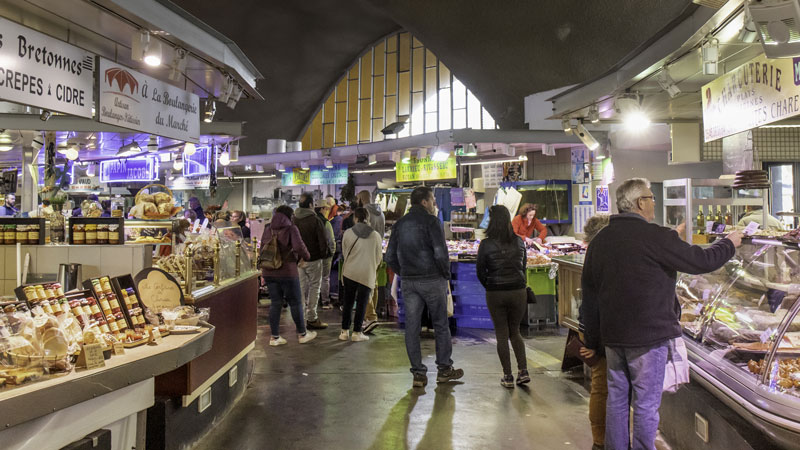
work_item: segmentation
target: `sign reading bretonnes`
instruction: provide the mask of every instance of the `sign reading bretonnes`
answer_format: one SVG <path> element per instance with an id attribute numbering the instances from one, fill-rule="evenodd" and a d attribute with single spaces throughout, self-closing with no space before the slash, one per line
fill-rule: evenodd
<path id="1" fill-rule="evenodd" d="M 99 88 L 98 121 L 153 134 L 196 143 L 199 141 L 200 116 L 199 111 L 199 97 L 196 95 L 126 67 L 98 57 L 99 61 L 98 84 Z"/>
<path id="2" fill-rule="evenodd" d="M 800 62 L 799 58 L 789 59 L 769 59 L 761 55 L 716 79 L 702 87 L 702 94 L 704 141 L 707 142 L 789 118 L 800 114 Z"/>
<path id="3" fill-rule="evenodd" d="M 93 54 L 78 48 L 0 17 L 0 99 L 77 116 L 91 118 L 93 102 Z"/>

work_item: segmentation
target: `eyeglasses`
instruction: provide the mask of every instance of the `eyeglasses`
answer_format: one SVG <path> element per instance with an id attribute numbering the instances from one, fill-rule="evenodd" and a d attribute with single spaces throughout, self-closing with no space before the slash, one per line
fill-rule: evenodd
<path id="1" fill-rule="evenodd" d="M 652 199 L 654 203 L 655 201 L 655 199 L 653 195 L 649 195 L 651 196 L 643 196 L 639 198 L 641 199 Z"/>

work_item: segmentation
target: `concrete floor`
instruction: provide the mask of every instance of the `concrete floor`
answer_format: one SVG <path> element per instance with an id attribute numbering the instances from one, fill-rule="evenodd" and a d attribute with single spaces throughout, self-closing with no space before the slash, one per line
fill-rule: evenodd
<path id="1" fill-rule="evenodd" d="M 402 330 L 388 324 L 378 328 L 367 343 L 338 342 L 339 313 L 326 311 L 322 319 L 332 324 L 313 343 L 298 345 L 288 311 L 284 311 L 281 331 L 290 344 L 279 347 L 268 347 L 269 332 L 266 317 L 268 306 L 260 309 L 259 335 L 254 352 L 252 380 L 242 399 L 195 449 L 200 450 L 225 449 L 509 449 L 591 449 L 591 435 L 588 420 L 588 393 L 579 374 L 564 374 L 559 369 L 566 334 L 552 330 L 525 337 L 532 382 L 528 387 L 508 390 L 499 385 L 501 371 L 491 331 L 462 329 L 454 338 L 453 360 L 466 372 L 463 383 L 435 385 L 434 340 L 422 339 L 422 347 L 431 383 L 424 389 L 412 389 Z"/>

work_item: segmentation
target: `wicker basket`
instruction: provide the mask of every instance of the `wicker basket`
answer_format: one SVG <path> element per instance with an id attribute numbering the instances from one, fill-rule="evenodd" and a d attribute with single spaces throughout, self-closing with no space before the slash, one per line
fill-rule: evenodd
<path id="1" fill-rule="evenodd" d="M 151 213 L 150 214 L 142 213 L 140 219 L 151 220 L 160 220 L 172 218 L 181 211 L 183 207 L 174 206 L 169 214 Z M 145 186 L 138 191 L 135 197 L 135 205 L 141 204 L 140 197 L 145 190 L 149 190 L 151 188 L 160 188 L 168 193 L 174 202 L 174 194 L 168 187 L 162 184 L 152 183 Z"/>

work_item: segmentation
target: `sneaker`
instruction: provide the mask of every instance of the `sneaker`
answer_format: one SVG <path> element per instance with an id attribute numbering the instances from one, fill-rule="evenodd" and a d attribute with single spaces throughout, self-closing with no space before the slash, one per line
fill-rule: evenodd
<path id="1" fill-rule="evenodd" d="M 532 380 L 531 379 L 527 370 L 520 370 L 517 377 L 516 384 L 520 385 L 528 383 Z"/>
<path id="2" fill-rule="evenodd" d="M 308 331 L 304 334 L 298 336 L 299 343 L 302 344 L 308 343 L 317 337 L 317 333 L 314 331 Z"/>
<path id="3" fill-rule="evenodd" d="M 354 332 L 351 337 L 351 341 L 356 342 L 368 341 L 369 337 L 365 335 L 361 332 Z"/>
<path id="4" fill-rule="evenodd" d="M 363 328 L 363 332 L 366 334 L 371 334 L 372 331 L 380 325 L 377 321 L 367 321 Z"/>
<path id="5" fill-rule="evenodd" d="M 278 346 L 282 345 L 287 344 L 287 340 L 279 336 L 277 337 L 271 337 L 269 344 L 271 346 Z"/>
<path id="6" fill-rule="evenodd" d="M 422 374 L 414 373 L 413 376 L 413 381 L 412 386 L 415 387 L 423 387 L 427 385 L 428 381 L 427 375 L 426 374 Z"/>
<path id="7" fill-rule="evenodd" d="M 306 326 L 311 329 L 325 329 L 329 326 L 328 324 L 323 322 L 319 319 L 316 320 L 312 322 L 307 321 Z"/>
<path id="8" fill-rule="evenodd" d="M 501 385 L 506 388 L 514 388 L 515 384 L 514 383 L 514 379 L 513 375 L 505 375 L 501 380 Z"/>
<path id="9" fill-rule="evenodd" d="M 340 334 L 338 338 L 338 339 L 342 341 L 346 341 L 350 340 L 349 331 L 347 330 L 341 330 Z"/>
<path id="10" fill-rule="evenodd" d="M 448 369 L 439 371 L 437 377 L 437 383 L 443 383 L 451 381 L 457 380 L 463 377 L 464 373 L 463 369 L 455 369 L 451 367 Z"/>

